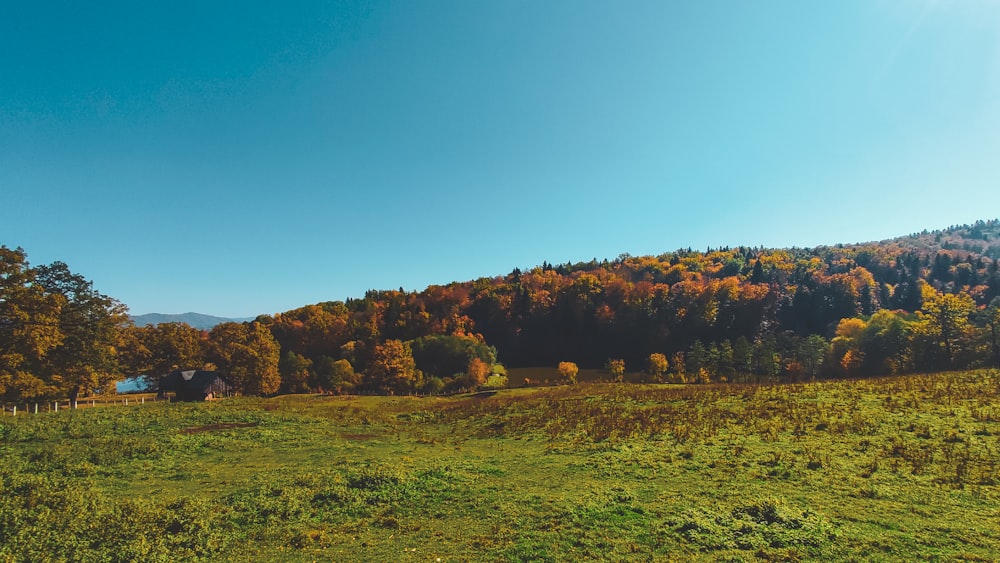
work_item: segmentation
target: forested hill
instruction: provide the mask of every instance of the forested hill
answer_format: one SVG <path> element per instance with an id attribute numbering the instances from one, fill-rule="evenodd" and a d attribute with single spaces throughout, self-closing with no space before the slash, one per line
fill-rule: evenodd
<path id="1" fill-rule="evenodd" d="M 901 252 L 910 251 L 932 254 L 942 250 L 949 251 L 960 251 L 994 259 L 1000 258 L 1000 222 L 993 220 L 989 221 L 979 221 L 972 225 L 960 225 L 941 230 L 922 232 L 875 243 L 866 243 L 850 245 L 838 245 L 838 248 L 845 247 L 854 248 L 876 246 L 897 247 Z"/>
<path id="2" fill-rule="evenodd" d="M 391 339 L 407 342 L 430 335 L 468 335 L 484 339 L 508 366 L 554 365 L 563 360 L 600 368 L 610 359 L 623 358 L 631 371 L 643 367 L 651 353 L 665 354 L 677 370 L 698 373 L 703 367 L 729 378 L 807 374 L 860 375 L 949 368 L 994 363 L 997 357 L 995 325 L 1000 293 L 1000 222 L 992 220 L 878 242 L 802 249 L 721 248 L 704 251 L 680 250 L 659 255 L 559 265 L 545 264 L 526 271 L 516 269 L 506 275 L 426 288 L 421 292 L 369 291 L 364 298 L 314 304 L 262 319 L 280 344 L 283 356 L 291 352 L 314 363 L 326 359 L 348 359 L 359 372 L 367 369 L 376 346 Z"/>
<path id="3" fill-rule="evenodd" d="M 503 367 L 556 366 L 607 367 L 608 375 L 645 370 L 653 379 L 675 381 L 731 381 L 796 380 L 803 377 L 860 376 L 1000 365 L 1000 222 L 993 220 L 879 242 L 801 249 L 723 248 L 568 264 L 540 266 L 490 278 L 432 286 L 418 292 L 370 291 L 362 298 L 315 304 L 247 322 L 224 322 L 206 331 L 176 321 L 144 326 L 129 325 L 123 304 L 94 290 L 92 284 L 60 262 L 32 268 L 23 249 L 0 248 L 0 401 L 86 395 L 123 375 L 146 374 L 163 375 L 175 369 L 218 368 L 245 394 L 332 390 L 386 393 L 437 392 L 502 384 Z"/>

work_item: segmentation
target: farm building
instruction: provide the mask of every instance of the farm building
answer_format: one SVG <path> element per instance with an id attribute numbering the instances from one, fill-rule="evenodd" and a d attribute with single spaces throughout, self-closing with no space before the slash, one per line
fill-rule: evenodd
<path id="1" fill-rule="evenodd" d="M 220 372 L 201 370 L 176 370 L 163 378 L 159 385 L 159 395 L 165 397 L 167 393 L 174 392 L 174 400 L 183 401 L 199 401 L 210 400 L 234 394 L 235 388 Z"/>

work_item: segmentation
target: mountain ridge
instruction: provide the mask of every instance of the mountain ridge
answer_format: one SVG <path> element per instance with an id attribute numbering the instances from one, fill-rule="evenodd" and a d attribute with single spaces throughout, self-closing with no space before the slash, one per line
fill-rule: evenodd
<path id="1" fill-rule="evenodd" d="M 194 328 L 205 330 L 210 329 L 220 324 L 228 322 L 243 322 L 252 320 L 256 317 L 231 318 L 221 317 L 193 312 L 177 314 L 150 313 L 130 316 L 136 326 L 157 325 L 157 324 L 177 322 L 185 323 Z"/>

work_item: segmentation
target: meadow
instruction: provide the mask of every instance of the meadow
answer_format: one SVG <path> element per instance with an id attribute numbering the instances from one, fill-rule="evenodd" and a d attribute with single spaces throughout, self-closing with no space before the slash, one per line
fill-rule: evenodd
<path id="1" fill-rule="evenodd" d="M 587 382 L 571 386 L 523 388 L 449 397 L 401 397 L 294 395 L 267 399 L 239 398 L 203 404 L 133 404 L 0 417 L 0 561 L 580 561 L 929 560 L 1000 561 L 1000 371 L 988 370 L 887 378 L 776 385 L 666 385 Z"/>

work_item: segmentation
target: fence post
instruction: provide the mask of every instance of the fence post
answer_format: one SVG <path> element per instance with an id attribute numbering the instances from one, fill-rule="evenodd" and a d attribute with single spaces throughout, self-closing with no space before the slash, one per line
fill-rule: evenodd
<path id="1" fill-rule="evenodd" d="M 38 403 L 35 403 L 34 406 L 34 414 L 38 414 Z"/>
<path id="2" fill-rule="evenodd" d="M 17 412 L 17 407 L 15 404 L 12 408 L 12 416 L 16 416 Z"/>
<path id="3" fill-rule="evenodd" d="M 54 404 L 54 412 L 58 412 L 58 401 L 55 401 Z"/>

